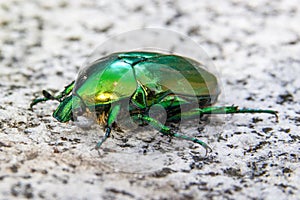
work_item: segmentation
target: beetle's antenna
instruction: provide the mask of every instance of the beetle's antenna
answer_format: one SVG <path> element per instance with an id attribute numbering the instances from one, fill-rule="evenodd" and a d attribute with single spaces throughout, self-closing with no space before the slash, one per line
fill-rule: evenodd
<path id="1" fill-rule="evenodd" d="M 50 94 L 48 91 L 44 90 L 42 92 L 45 98 L 49 99 L 50 100 L 55 100 L 59 101 L 59 99 Z"/>
<path id="2" fill-rule="evenodd" d="M 30 109 L 32 110 L 34 105 L 38 104 L 38 103 L 50 100 L 56 100 L 60 101 L 59 100 L 55 98 L 55 97 L 45 90 L 42 91 L 44 97 L 40 98 L 38 98 L 34 99 L 30 105 Z"/>
<path id="3" fill-rule="evenodd" d="M 57 98 L 50 94 L 48 91 L 44 90 L 42 92 L 44 97 L 40 98 L 38 98 L 34 99 L 30 105 L 30 109 L 32 110 L 33 106 L 41 102 L 47 101 L 50 100 L 56 100 L 60 102 L 60 99 Z"/>
<path id="4" fill-rule="evenodd" d="M 75 83 L 75 81 L 73 81 L 68 85 L 67 85 L 63 91 L 59 94 L 56 96 L 51 95 L 48 91 L 44 90 L 42 92 L 44 97 L 40 98 L 38 98 L 34 99 L 30 105 L 30 109 L 32 110 L 32 107 L 37 104 L 41 102 L 47 101 L 50 100 L 55 100 L 61 102 L 62 102 L 64 97 L 68 96 L 72 91 L 74 87 Z"/>

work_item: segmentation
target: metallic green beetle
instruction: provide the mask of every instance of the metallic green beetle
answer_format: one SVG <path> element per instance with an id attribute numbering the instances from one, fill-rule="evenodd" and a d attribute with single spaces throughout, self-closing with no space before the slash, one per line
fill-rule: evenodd
<path id="1" fill-rule="evenodd" d="M 60 102 L 59 107 L 53 112 L 53 117 L 62 122 L 67 122 L 74 119 L 74 117 L 84 113 L 93 112 L 97 117 L 99 123 L 105 126 L 105 134 L 101 140 L 95 145 L 98 150 L 102 144 L 110 135 L 112 127 L 121 111 L 126 110 L 134 122 L 136 122 L 140 125 L 150 124 L 164 135 L 180 138 L 194 142 L 205 148 L 206 152 L 211 150 L 209 146 L 201 140 L 174 132 L 172 129 L 154 118 L 149 116 L 149 111 L 150 107 L 157 104 L 163 107 L 166 111 L 167 115 L 166 122 L 177 122 L 183 119 L 199 117 L 205 114 L 255 113 L 266 113 L 275 115 L 277 118 L 277 112 L 272 110 L 248 109 L 240 109 L 236 106 L 227 106 L 221 107 L 211 106 L 216 102 L 220 92 L 217 79 L 213 74 L 204 69 L 202 64 L 189 58 L 171 54 L 165 54 L 154 52 L 121 52 L 114 53 L 95 61 L 79 73 L 77 80 L 68 85 L 59 95 L 53 96 L 48 92 L 43 90 L 43 97 L 32 100 L 31 108 L 37 103 L 50 100 L 56 100 Z M 192 103 L 196 100 L 196 104 Z"/>

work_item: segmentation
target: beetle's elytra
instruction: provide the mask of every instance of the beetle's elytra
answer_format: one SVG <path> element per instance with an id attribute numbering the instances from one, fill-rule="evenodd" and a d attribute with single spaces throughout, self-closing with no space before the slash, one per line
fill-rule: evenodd
<path id="1" fill-rule="evenodd" d="M 96 145 L 97 150 L 110 135 L 112 126 L 121 110 L 127 110 L 133 120 L 140 124 L 149 124 L 162 133 L 162 134 L 188 140 L 199 144 L 207 150 L 211 150 L 207 144 L 196 138 L 189 137 L 175 132 L 169 127 L 148 115 L 149 108 L 157 103 L 167 111 L 167 122 L 179 121 L 182 118 L 192 118 L 207 114 L 253 113 L 267 113 L 277 116 L 277 112 L 272 110 L 248 109 L 240 109 L 235 106 L 228 106 L 220 107 L 212 106 L 217 100 L 220 91 L 216 77 L 211 73 L 204 69 L 202 64 L 189 58 L 171 54 L 165 54 L 154 52 L 121 52 L 111 54 L 95 61 L 79 73 L 77 80 L 70 83 L 58 96 L 53 96 L 48 92 L 44 90 L 42 98 L 38 98 L 33 100 L 30 106 L 31 107 L 40 102 L 51 100 L 56 100 L 61 102 L 52 115 L 60 122 L 66 122 L 74 119 L 74 114 L 79 115 L 85 112 L 93 112 L 98 118 L 98 122 L 105 125 L 105 135 Z M 129 102 L 124 107 L 124 102 Z M 186 110 L 182 111 L 183 106 Z M 195 99 L 197 103 L 193 103 Z"/>

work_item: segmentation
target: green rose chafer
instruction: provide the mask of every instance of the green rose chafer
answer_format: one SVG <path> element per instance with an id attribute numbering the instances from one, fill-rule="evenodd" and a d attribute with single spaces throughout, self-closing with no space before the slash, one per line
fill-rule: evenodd
<path id="1" fill-rule="evenodd" d="M 266 113 L 275 115 L 277 118 L 277 112 L 272 110 L 250 109 L 240 109 L 236 106 L 213 106 L 216 102 L 220 92 L 217 79 L 213 74 L 204 69 L 202 64 L 189 58 L 171 54 L 166 54 L 154 52 L 121 52 L 114 53 L 95 61 L 79 73 L 77 80 L 68 85 L 59 95 L 53 96 L 48 92 L 43 90 L 43 97 L 32 100 L 31 108 L 36 104 L 44 101 L 55 100 L 61 102 L 54 112 L 52 116 L 61 122 L 67 122 L 84 113 L 93 113 L 97 118 L 98 123 L 105 126 L 105 134 L 101 140 L 95 145 L 98 150 L 102 144 L 110 135 L 114 123 L 117 123 L 117 119 L 121 112 L 127 112 L 133 121 L 140 125 L 150 124 L 164 135 L 180 138 L 194 142 L 211 151 L 210 147 L 205 143 L 197 138 L 191 137 L 175 132 L 169 127 L 149 115 L 150 108 L 154 105 L 158 105 L 164 108 L 167 114 L 166 122 L 177 122 L 183 119 L 196 118 L 206 114 L 258 113 Z"/>

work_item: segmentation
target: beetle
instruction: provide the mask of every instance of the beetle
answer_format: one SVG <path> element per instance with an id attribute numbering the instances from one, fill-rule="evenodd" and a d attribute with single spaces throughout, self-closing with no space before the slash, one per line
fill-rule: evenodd
<path id="1" fill-rule="evenodd" d="M 98 119 L 98 123 L 104 125 L 105 130 L 105 134 L 97 144 L 95 148 L 98 149 L 109 136 L 119 114 L 124 110 L 128 112 L 132 120 L 140 125 L 149 124 L 164 135 L 171 136 L 194 142 L 205 148 L 206 152 L 213 150 L 204 142 L 196 138 L 187 136 L 174 131 L 168 126 L 149 115 L 149 109 L 154 105 L 159 105 L 164 108 L 167 114 L 166 122 L 177 122 L 184 118 L 185 119 L 193 118 L 208 114 L 259 113 L 273 114 L 277 117 L 277 111 L 264 109 L 240 109 L 236 106 L 213 106 L 217 101 L 220 91 L 217 78 L 212 73 L 208 72 L 201 63 L 190 58 L 178 55 L 157 52 L 135 51 L 130 52 L 119 52 L 108 55 L 97 60 L 90 64 L 80 72 L 76 80 L 67 85 L 64 90 L 56 96 L 51 95 L 48 91 L 43 90 L 43 97 L 34 99 L 30 105 L 30 108 L 39 103 L 50 100 L 55 100 L 61 102 L 53 113 L 53 117 L 62 122 L 74 121 L 76 117 L 84 113 L 94 113 Z"/>

